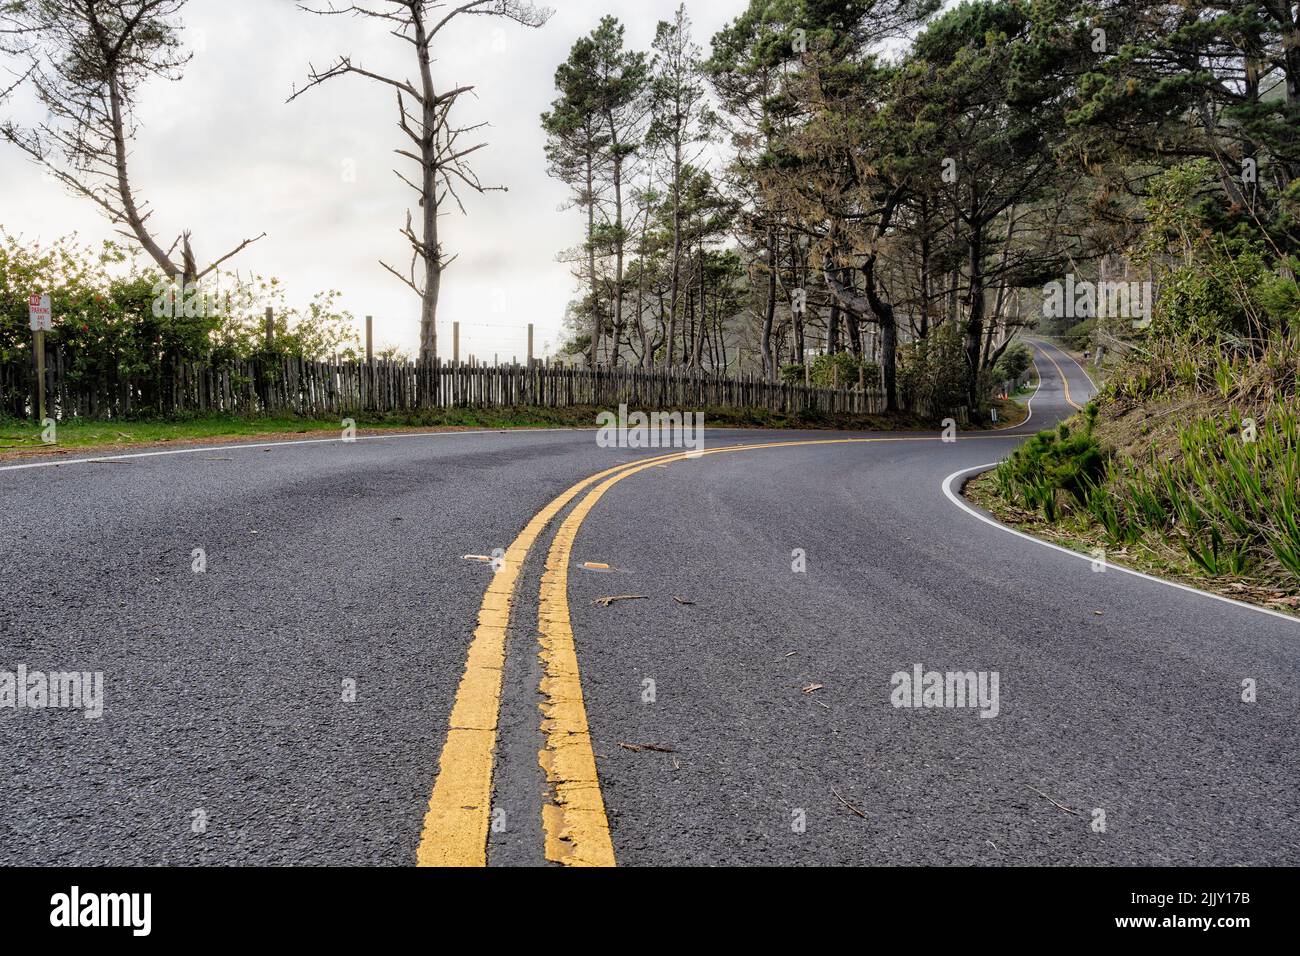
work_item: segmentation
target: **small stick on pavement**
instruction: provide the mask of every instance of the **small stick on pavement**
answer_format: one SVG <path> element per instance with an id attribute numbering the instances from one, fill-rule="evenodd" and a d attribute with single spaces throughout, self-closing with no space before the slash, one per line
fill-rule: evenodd
<path id="1" fill-rule="evenodd" d="M 618 746 L 635 752 L 639 752 L 645 750 L 663 753 L 675 753 L 674 749 L 670 747 L 649 743 L 635 744 L 620 742 Z"/>
<path id="2" fill-rule="evenodd" d="M 832 792 L 836 797 L 844 806 L 863 819 L 867 819 L 866 815 L 860 810 L 849 803 L 840 795 L 836 789 L 832 786 L 831 788 Z"/>
<path id="3" fill-rule="evenodd" d="M 678 596 L 674 596 L 674 601 L 682 605 L 690 606 L 694 606 L 696 602 Z"/>
<path id="4" fill-rule="evenodd" d="M 593 602 L 593 606 L 609 607 L 615 602 L 624 601 L 649 599 L 646 595 L 618 595 L 598 598 Z"/>
<path id="5" fill-rule="evenodd" d="M 1077 811 L 1067 807 L 1058 802 L 1046 794 L 1031 785 L 1025 784 L 1029 789 L 1045 799 L 1061 810 L 1072 815 L 1078 815 Z"/>

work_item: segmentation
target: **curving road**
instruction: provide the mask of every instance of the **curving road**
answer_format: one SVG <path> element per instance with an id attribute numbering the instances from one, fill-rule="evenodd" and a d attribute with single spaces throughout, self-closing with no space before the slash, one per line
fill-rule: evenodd
<path id="1" fill-rule="evenodd" d="M 938 436 L 710 431 L 706 456 L 615 472 L 668 453 L 598 448 L 592 431 L 458 434 L 210 449 L 99 460 L 0 464 L 0 669 L 103 671 L 104 717 L 92 721 L 71 710 L 0 710 L 0 841 L 11 864 L 387 864 L 579 862 L 634 864 L 1264 864 L 1300 862 L 1299 625 L 1294 621 L 1092 563 L 1010 533 L 955 499 L 963 473 L 1004 457 L 1019 436 L 1066 415 L 1092 391 L 1083 371 L 1058 349 L 1040 344 L 1042 383 L 1027 427 L 943 443 Z M 997 716 L 985 720 L 975 707 L 894 707 L 891 676 L 914 669 L 997 674 Z M 541 530 L 535 516 L 584 479 L 609 470 L 606 480 L 577 489 Z M 507 551 L 505 573 L 464 557 Z M 600 607 L 598 597 L 644 596 Z M 505 666 L 491 657 L 499 634 Z"/>

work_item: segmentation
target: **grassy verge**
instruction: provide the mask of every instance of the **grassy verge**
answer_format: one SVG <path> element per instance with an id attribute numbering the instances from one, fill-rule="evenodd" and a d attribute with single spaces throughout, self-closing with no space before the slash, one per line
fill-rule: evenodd
<path id="1" fill-rule="evenodd" d="M 1076 514 L 1050 522 L 1040 512 L 1010 503 L 1000 495 L 994 473 L 987 473 L 966 484 L 965 496 L 1007 525 L 1050 542 L 1090 556 L 1104 550 L 1106 562 L 1245 602 L 1292 614 L 1300 614 L 1300 598 L 1294 586 L 1278 578 L 1264 579 L 1250 575 L 1208 575 L 1181 550 L 1163 539 L 1141 540 L 1129 545 L 1114 546 L 1101 526 Z"/>
<path id="2" fill-rule="evenodd" d="M 73 451 L 113 451 L 156 446 L 322 437 L 339 433 L 341 421 L 293 417 L 248 418 L 220 416 L 169 420 L 111 421 L 72 420 L 58 424 L 55 445 L 43 443 L 40 429 L 30 422 L 0 419 L 0 459 L 69 453 Z M 523 428 L 595 428 L 599 409 L 593 407 L 450 409 L 408 415 L 357 417 L 359 434 L 381 434 L 387 431 L 501 430 Z M 707 428 L 729 428 L 879 431 L 925 430 L 936 426 L 909 414 L 876 415 L 807 413 L 787 414 L 758 410 L 703 408 Z M 1026 413 L 1023 404 L 1006 400 L 998 405 L 1003 427 L 1023 421 Z"/>
<path id="3" fill-rule="evenodd" d="M 1019 448 L 1000 468 L 968 485 L 967 496 L 1010 525 L 1088 554 L 1103 550 L 1108 561 L 1278 610 L 1300 614 L 1300 406 L 1297 401 L 1300 342 L 1273 342 L 1259 354 L 1211 346 L 1155 345 L 1141 359 L 1119 365 L 1095 404 L 1055 432 L 1043 432 Z"/>

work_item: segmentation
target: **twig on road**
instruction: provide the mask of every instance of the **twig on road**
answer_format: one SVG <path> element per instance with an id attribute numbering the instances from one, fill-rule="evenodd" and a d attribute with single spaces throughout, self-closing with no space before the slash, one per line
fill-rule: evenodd
<path id="1" fill-rule="evenodd" d="M 1046 794 L 1031 785 L 1025 784 L 1028 788 L 1063 811 L 1072 815 L 1078 815 L 1077 811 L 1065 806 Z"/>
<path id="2" fill-rule="evenodd" d="M 635 752 L 639 752 L 643 750 L 664 753 L 675 753 L 674 749 L 670 747 L 649 743 L 635 744 L 620 742 L 618 745 L 623 748 Z"/>
<path id="3" fill-rule="evenodd" d="M 863 819 L 867 819 L 867 816 L 860 810 L 849 803 L 840 795 L 836 789 L 832 786 L 831 789 L 836 798 L 847 808 L 855 814 Z"/>

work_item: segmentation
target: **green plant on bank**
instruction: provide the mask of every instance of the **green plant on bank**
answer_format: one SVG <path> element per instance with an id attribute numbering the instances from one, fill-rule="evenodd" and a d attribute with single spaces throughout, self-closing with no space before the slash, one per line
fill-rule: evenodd
<path id="1" fill-rule="evenodd" d="M 1127 362 L 1115 369 L 1107 381 L 1104 397 L 1127 407 L 1175 393 L 1213 395 L 1220 401 L 1243 407 L 1255 407 L 1292 399 L 1300 393 L 1300 327 L 1286 335 L 1277 334 L 1261 340 L 1227 336 L 1205 339 L 1170 336 L 1150 338 L 1145 342 L 1138 360 Z"/>
<path id="2" fill-rule="evenodd" d="M 1142 463 L 1108 457 L 1087 431 L 1071 434 L 1065 425 L 1059 433 L 1041 433 L 1020 449 L 994 473 L 1000 496 L 1040 511 L 1053 524 L 1071 514 L 1096 523 L 1111 547 L 1126 548 L 1144 540 L 1160 540 L 1184 553 L 1205 575 L 1242 575 L 1272 566 L 1300 580 L 1300 412 L 1295 405 L 1274 404 L 1254 423 L 1201 419 L 1179 430 L 1179 454 L 1161 457 L 1154 454 Z"/>
<path id="3" fill-rule="evenodd" d="M 1255 426 L 1254 436 L 1238 419 L 1227 427 L 1222 421 L 1199 420 L 1180 432 L 1181 456 L 1162 461 L 1153 457 L 1147 468 L 1135 469 L 1127 481 L 1097 492 L 1117 514 L 1119 535 L 1107 529 L 1114 542 L 1131 541 L 1135 534 L 1156 534 L 1184 550 L 1195 565 L 1210 575 L 1245 573 L 1270 558 L 1300 579 L 1300 415 L 1295 408 L 1275 404 Z"/>
<path id="4" fill-rule="evenodd" d="M 1061 423 L 1055 431 L 1040 432 L 1019 448 L 995 471 L 995 480 L 1003 497 L 1035 510 L 1041 510 L 1048 521 L 1056 521 L 1066 503 L 1063 499 L 1068 497 L 1076 507 L 1086 507 L 1091 493 L 1107 468 L 1108 457 L 1092 433 L 1098 412 L 1095 403 L 1086 409 L 1083 429 L 1075 432 L 1068 423 Z"/>

